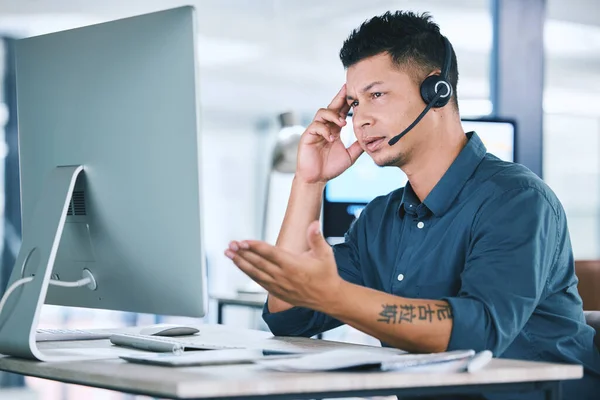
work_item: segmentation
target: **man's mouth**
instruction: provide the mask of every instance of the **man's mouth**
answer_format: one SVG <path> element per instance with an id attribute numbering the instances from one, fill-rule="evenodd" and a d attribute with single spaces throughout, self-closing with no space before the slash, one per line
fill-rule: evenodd
<path id="1" fill-rule="evenodd" d="M 380 148 L 383 143 L 384 143 L 386 138 L 384 137 L 370 137 L 366 139 L 365 138 L 364 143 L 366 148 L 369 152 L 373 152 Z"/>

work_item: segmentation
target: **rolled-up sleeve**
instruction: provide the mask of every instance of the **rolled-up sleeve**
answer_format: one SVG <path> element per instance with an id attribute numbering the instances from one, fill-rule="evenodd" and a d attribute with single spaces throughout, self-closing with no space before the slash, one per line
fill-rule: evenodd
<path id="1" fill-rule="evenodd" d="M 273 334 L 277 336 L 299 336 L 310 337 L 342 325 L 342 323 L 326 314 L 306 308 L 296 307 L 283 311 L 275 313 L 269 313 L 267 302 L 264 304 L 262 317 Z M 357 245 L 357 231 L 361 225 L 358 218 L 352 225 L 346 234 L 344 242 L 333 246 L 334 255 L 338 270 L 339 275 L 345 280 L 352 283 L 362 285 L 362 281 Z"/>
<path id="2" fill-rule="evenodd" d="M 560 215 L 554 204 L 537 188 L 522 188 L 506 191 L 481 209 L 472 227 L 472 239 L 465 266 L 461 276 L 461 288 L 458 296 L 443 298 L 452 306 L 453 324 L 448 350 L 462 349 L 489 350 L 499 357 L 524 327 L 543 295 L 547 280 L 556 264 L 557 251 L 562 239 Z"/>

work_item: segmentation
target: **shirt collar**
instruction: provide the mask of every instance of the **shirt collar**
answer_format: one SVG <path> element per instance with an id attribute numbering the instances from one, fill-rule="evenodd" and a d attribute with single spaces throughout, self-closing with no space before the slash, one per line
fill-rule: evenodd
<path id="1" fill-rule="evenodd" d="M 407 182 L 403 190 L 402 197 L 399 208 L 399 213 L 402 218 L 407 212 L 415 215 L 417 206 L 420 204 L 420 200 L 414 192 L 409 182 Z"/>
<path id="2" fill-rule="evenodd" d="M 450 207 L 464 186 L 467 181 L 472 175 L 486 154 L 487 150 L 480 138 L 474 131 L 466 133 L 468 141 L 466 145 L 437 184 L 436 184 L 423 203 L 435 216 L 442 216 Z M 404 190 L 399 210 L 401 217 L 408 211 L 413 210 L 419 203 L 418 198 L 408 182 Z"/>

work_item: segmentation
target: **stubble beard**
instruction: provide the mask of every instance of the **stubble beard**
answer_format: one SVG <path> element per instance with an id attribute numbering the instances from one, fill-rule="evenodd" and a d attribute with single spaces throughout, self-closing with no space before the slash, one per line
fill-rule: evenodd
<path id="1" fill-rule="evenodd" d="M 381 167 L 386 167 L 393 166 L 401 168 L 409 162 L 410 158 L 410 151 L 406 152 L 405 151 L 401 151 L 395 150 L 398 152 L 387 155 L 385 159 L 379 160 L 374 160 L 377 165 Z"/>

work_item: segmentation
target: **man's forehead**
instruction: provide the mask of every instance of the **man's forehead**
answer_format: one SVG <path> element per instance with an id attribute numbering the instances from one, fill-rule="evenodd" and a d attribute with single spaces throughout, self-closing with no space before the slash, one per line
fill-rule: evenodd
<path id="1" fill-rule="evenodd" d="M 392 83 L 409 82 L 409 78 L 408 73 L 391 62 L 381 62 L 384 60 L 365 59 L 349 67 L 346 72 L 346 79 L 347 95 L 353 97 L 363 92 L 374 89 L 378 86 L 384 85 Z"/>
<path id="2" fill-rule="evenodd" d="M 354 99 L 356 95 L 355 93 L 365 93 L 377 89 L 377 87 L 384 85 L 386 81 L 376 80 L 378 81 L 373 81 L 364 85 L 355 86 L 351 86 L 351 85 L 347 83 L 347 92 L 346 99 Z"/>

